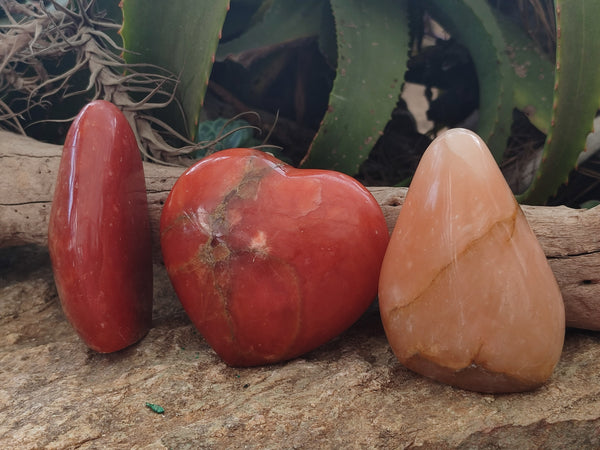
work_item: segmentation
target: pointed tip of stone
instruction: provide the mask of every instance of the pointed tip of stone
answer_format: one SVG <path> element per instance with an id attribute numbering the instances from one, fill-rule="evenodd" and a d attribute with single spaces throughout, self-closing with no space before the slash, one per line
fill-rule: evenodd
<path id="1" fill-rule="evenodd" d="M 495 191 L 504 192 L 509 191 L 508 186 L 502 173 L 486 144 L 477 134 L 469 130 L 461 128 L 455 128 L 446 131 L 438 136 L 430 145 L 424 154 L 411 184 L 411 188 L 420 184 L 431 185 L 431 179 L 437 179 L 444 183 L 450 183 L 449 177 L 456 179 L 452 184 L 473 193 L 479 192 L 495 198 Z M 504 199 L 512 201 L 512 194 Z M 464 192 L 468 199 L 468 192 Z"/>
<path id="2" fill-rule="evenodd" d="M 445 141 L 451 150 L 462 154 L 462 147 L 469 144 L 476 144 L 477 147 L 485 146 L 481 138 L 475 133 L 467 129 L 461 128 L 456 128 L 452 129 L 449 129 L 437 138 L 441 141 Z"/>
<path id="3" fill-rule="evenodd" d="M 436 144 L 443 146 L 443 153 L 447 155 L 452 155 L 460 158 L 467 165 L 476 170 L 480 169 L 482 163 L 486 160 L 495 164 L 493 157 L 483 140 L 475 133 L 469 130 L 461 128 L 455 128 L 445 132 L 438 137 L 430 147 L 437 148 Z"/>

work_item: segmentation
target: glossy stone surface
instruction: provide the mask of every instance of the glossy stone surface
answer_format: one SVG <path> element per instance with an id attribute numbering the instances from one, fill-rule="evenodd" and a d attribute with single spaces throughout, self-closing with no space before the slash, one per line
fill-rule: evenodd
<path id="1" fill-rule="evenodd" d="M 565 324 L 563 302 L 557 283 L 537 240 L 490 153 L 480 138 L 468 130 L 453 129 L 438 137 L 423 155 L 397 222 L 382 266 L 379 288 L 380 312 L 388 340 L 398 359 L 408 368 L 439 381 L 467 389 L 486 392 L 508 392 L 529 390 L 541 385 L 550 377 L 562 351 Z"/>
<path id="2" fill-rule="evenodd" d="M 152 262 L 150 229 L 143 166 L 135 138 L 127 120 L 115 106 L 105 101 L 96 101 L 87 105 L 80 113 L 69 129 L 60 164 L 49 223 L 49 248 L 56 285 L 65 315 L 85 343 L 96 351 L 108 353 L 127 347 L 142 338 L 150 329 L 152 316 Z"/>
<path id="3" fill-rule="evenodd" d="M 388 231 L 379 205 L 367 190 L 352 178 L 336 172 L 293 168 L 262 152 L 248 149 L 230 149 L 213 154 L 193 166 L 176 182 L 164 207 L 161 219 L 161 246 L 166 267 L 177 294 L 188 315 L 206 340 L 225 362 L 234 366 L 260 365 L 289 359 L 309 351 L 337 336 L 359 318 L 376 296 L 379 271 L 388 240 Z"/>

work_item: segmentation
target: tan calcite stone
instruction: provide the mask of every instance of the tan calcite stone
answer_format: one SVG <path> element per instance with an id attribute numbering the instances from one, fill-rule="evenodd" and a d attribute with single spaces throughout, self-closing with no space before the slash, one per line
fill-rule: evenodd
<path id="1" fill-rule="evenodd" d="M 487 147 L 477 135 L 465 129 L 453 129 L 438 137 L 423 155 L 393 232 L 381 271 L 379 290 L 380 311 L 388 340 L 399 361 L 414 371 L 442 382 L 466 389 L 487 392 L 517 392 L 536 388 L 549 378 L 561 355 L 565 327 L 564 306 L 559 288 L 539 244 Z"/>

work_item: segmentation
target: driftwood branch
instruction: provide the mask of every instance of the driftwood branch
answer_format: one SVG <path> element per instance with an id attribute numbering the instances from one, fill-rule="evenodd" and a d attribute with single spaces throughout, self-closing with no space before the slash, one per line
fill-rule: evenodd
<path id="1" fill-rule="evenodd" d="M 564 207 L 540 207 L 524 206 L 523 210 L 532 228 L 539 240 L 560 285 L 566 305 L 567 324 L 574 327 L 600 330 L 600 206 L 590 210 L 576 210 Z M 61 146 L 42 143 L 10 132 L 0 131 L 0 247 L 28 244 L 46 245 L 48 220 L 54 185 L 61 152 Z M 173 184 L 184 169 L 146 163 L 145 170 L 156 259 L 160 259 L 158 225 L 162 206 Z M 405 198 L 406 188 L 377 187 L 370 189 L 381 206 L 391 231 Z"/>

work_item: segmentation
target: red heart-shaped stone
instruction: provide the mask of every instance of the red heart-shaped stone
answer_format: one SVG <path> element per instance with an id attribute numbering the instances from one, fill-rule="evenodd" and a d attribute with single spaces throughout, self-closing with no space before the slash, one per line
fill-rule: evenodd
<path id="1" fill-rule="evenodd" d="M 188 169 L 175 184 L 163 209 L 161 220 L 161 246 L 166 267 L 181 303 L 201 334 L 225 362 L 233 366 L 250 366 L 287 360 L 309 351 L 337 336 L 359 318 L 376 296 L 379 271 L 388 241 L 388 230 L 380 207 L 368 191 L 357 181 L 341 173 L 322 170 L 296 169 L 260 151 L 248 149 L 230 149 L 213 154 Z"/>

